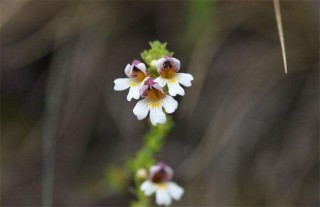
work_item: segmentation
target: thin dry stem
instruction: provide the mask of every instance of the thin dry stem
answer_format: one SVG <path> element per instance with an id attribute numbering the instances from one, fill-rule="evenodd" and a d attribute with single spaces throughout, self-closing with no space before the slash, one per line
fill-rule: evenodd
<path id="1" fill-rule="evenodd" d="M 284 39 L 283 29 L 282 22 L 280 6 L 279 0 L 273 0 L 275 13 L 276 19 L 278 30 L 281 46 L 283 59 L 284 63 L 284 68 L 286 75 L 287 73 L 287 66 L 286 53 Z"/>

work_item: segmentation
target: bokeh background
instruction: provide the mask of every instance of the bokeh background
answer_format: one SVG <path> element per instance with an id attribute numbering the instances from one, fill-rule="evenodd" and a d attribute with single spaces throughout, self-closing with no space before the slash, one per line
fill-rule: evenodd
<path id="1" fill-rule="evenodd" d="M 175 180 L 186 189 L 186 193 L 180 202 L 175 202 L 174 206 L 319 206 L 319 1 L 280 1 L 288 63 L 288 75 L 284 74 L 282 56 L 272 1 L 29 1 L 1 1 L 1 206 L 39 206 L 50 203 L 55 206 L 126 206 L 133 197 L 128 186 L 119 190 L 108 181 L 108 169 L 112 166 L 120 166 L 141 147 L 143 135 L 148 131 L 147 121 L 137 121 L 132 112 L 135 102 L 126 102 L 126 92 L 114 92 L 112 80 L 124 76 L 123 70 L 126 64 L 139 57 L 141 52 L 149 47 L 148 41 L 158 40 L 168 43 L 168 47 L 182 63 L 181 71 L 193 74 L 195 79 L 192 87 L 186 89 L 186 95 L 179 99 L 179 107 L 173 117 L 176 126 L 167 138 L 165 146 L 158 159 L 164 160 L 175 169 Z"/>

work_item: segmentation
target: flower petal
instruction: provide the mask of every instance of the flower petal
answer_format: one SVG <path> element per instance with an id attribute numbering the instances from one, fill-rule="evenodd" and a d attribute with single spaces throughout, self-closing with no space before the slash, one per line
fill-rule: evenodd
<path id="1" fill-rule="evenodd" d="M 139 99 L 140 95 L 140 86 L 138 85 L 134 86 L 132 86 L 130 87 L 129 92 L 127 96 L 127 100 L 130 101 L 131 101 L 132 98 L 137 99 Z"/>
<path id="2" fill-rule="evenodd" d="M 167 86 L 168 84 L 169 94 L 172 96 L 176 96 L 178 94 L 182 96 L 185 95 L 185 91 L 184 90 L 180 85 L 178 82 L 178 81 L 174 82 L 168 82 Z"/>
<path id="3" fill-rule="evenodd" d="M 143 85 L 142 87 L 141 85 L 140 92 L 141 97 L 147 97 L 147 93 L 145 93 L 149 86 L 147 85 Z"/>
<path id="4" fill-rule="evenodd" d="M 153 194 L 156 190 L 155 186 L 153 185 L 151 181 L 147 180 L 143 182 L 140 188 L 141 190 L 142 191 L 143 191 L 146 196 L 149 196 Z"/>
<path id="5" fill-rule="evenodd" d="M 175 66 L 175 70 L 177 73 L 180 69 L 180 65 L 181 65 L 179 60 L 175 58 L 172 57 L 171 60 L 174 64 Z"/>
<path id="6" fill-rule="evenodd" d="M 194 80 L 193 76 L 191 74 L 183 73 L 177 73 L 176 76 L 178 80 L 178 82 L 184 86 L 189 87 L 192 85 L 191 82 L 193 80 Z"/>
<path id="7" fill-rule="evenodd" d="M 161 169 L 161 166 L 159 165 L 153 165 L 155 166 L 151 166 L 150 169 L 150 174 L 151 176 L 155 174 L 155 173 Z"/>
<path id="8" fill-rule="evenodd" d="M 128 65 L 126 66 L 124 71 L 127 76 L 130 77 L 132 77 L 130 75 L 131 65 L 130 64 L 126 64 Z"/>
<path id="9" fill-rule="evenodd" d="M 160 76 L 153 81 L 158 83 L 160 87 L 164 87 L 166 84 L 166 80 L 164 79 Z"/>
<path id="10" fill-rule="evenodd" d="M 139 69 L 145 74 L 146 74 L 146 67 L 144 63 L 140 63 L 136 65 L 135 66 Z"/>
<path id="11" fill-rule="evenodd" d="M 176 200 L 180 200 L 182 196 L 184 193 L 184 189 L 175 183 L 173 182 L 169 182 L 168 185 L 168 191 L 171 197 Z"/>
<path id="12" fill-rule="evenodd" d="M 164 94 L 163 86 L 162 88 L 159 84 L 160 83 L 155 83 L 152 87 L 160 91 Z"/>
<path id="13" fill-rule="evenodd" d="M 142 120 L 142 119 L 146 118 L 147 114 L 148 114 L 149 110 L 148 104 L 146 99 L 145 99 L 138 101 L 133 110 L 133 113 L 137 116 L 138 120 Z"/>
<path id="14" fill-rule="evenodd" d="M 167 57 L 160 58 L 156 63 L 156 65 L 155 63 L 158 73 L 160 73 L 160 71 L 163 67 L 163 63 L 166 61 L 170 61 L 172 63 L 176 73 L 177 72 L 180 70 L 180 66 L 181 64 L 179 60 L 175 58 L 166 56 Z"/>
<path id="15" fill-rule="evenodd" d="M 166 116 L 164 112 L 163 111 L 161 106 L 154 108 L 150 108 L 150 119 L 151 123 L 155 126 L 158 124 L 156 123 L 164 124 L 166 121 Z"/>
<path id="16" fill-rule="evenodd" d="M 122 91 L 125 90 L 130 87 L 131 79 L 129 78 L 119 78 L 115 80 L 114 81 L 114 90 L 118 91 Z"/>
<path id="17" fill-rule="evenodd" d="M 168 95 L 167 94 L 163 100 L 163 104 L 162 105 L 167 113 L 169 113 L 169 114 L 174 112 L 177 108 L 178 107 L 178 103 L 175 99 Z"/>
<path id="18" fill-rule="evenodd" d="M 159 58 L 161 59 L 157 60 L 156 65 L 155 63 L 158 73 L 160 73 L 161 68 L 162 70 L 163 64 L 166 60 L 166 58 L 162 57 L 164 58 Z"/>
<path id="19" fill-rule="evenodd" d="M 172 201 L 170 196 L 168 192 L 169 191 L 167 191 L 164 189 L 157 189 L 156 194 L 156 204 L 159 205 L 164 205 L 168 206 L 170 205 Z"/>

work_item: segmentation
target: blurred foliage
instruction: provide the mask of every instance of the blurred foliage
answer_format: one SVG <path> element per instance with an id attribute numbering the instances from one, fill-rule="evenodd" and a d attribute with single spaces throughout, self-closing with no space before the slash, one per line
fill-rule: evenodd
<path id="1" fill-rule="evenodd" d="M 188 26 L 192 28 L 193 29 L 188 31 L 192 32 L 196 32 L 195 33 L 205 26 L 209 22 L 213 23 L 211 22 L 215 19 L 211 17 L 213 17 L 215 9 L 213 9 L 217 3 L 217 1 L 207 1 L 199 0 L 201 1 L 194 0 L 196 1 L 190 1 L 189 5 L 189 9 L 187 17 L 188 19 Z M 195 37 L 195 34 L 191 36 Z"/>
<path id="2" fill-rule="evenodd" d="M 215 12 L 215 8 L 218 2 L 217 1 L 199 0 L 188 1 L 188 7 L 187 7 L 185 19 L 186 19 L 185 30 L 185 35 L 182 36 L 183 44 L 190 44 L 194 43 L 194 39 L 198 37 L 202 33 L 204 29 L 208 24 L 218 26 L 217 24 L 214 24 L 215 19 L 214 16 Z"/>
<path id="3" fill-rule="evenodd" d="M 126 170 L 121 167 L 113 165 L 110 165 L 107 170 L 107 174 L 106 174 L 109 187 L 116 193 L 122 193 L 126 190 L 125 188 L 128 184 L 129 178 L 129 174 Z"/>
<path id="4" fill-rule="evenodd" d="M 167 120 L 165 124 L 159 124 L 156 126 L 152 126 L 154 125 L 150 124 L 150 129 L 148 133 L 144 136 L 144 145 L 142 149 L 135 155 L 135 157 L 128 159 L 126 163 L 127 168 L 131 170 L 130 171 L 134 173 L 135 172 L 141 168 L 147 168 L 147 169 L 153 165 L 156 161 L 154 157 L 160 152 L 164 143 L 164 139 L 168 134 L 171 130 L 173 128 L 174 124 L 171 117 L 167 115 Z"/>

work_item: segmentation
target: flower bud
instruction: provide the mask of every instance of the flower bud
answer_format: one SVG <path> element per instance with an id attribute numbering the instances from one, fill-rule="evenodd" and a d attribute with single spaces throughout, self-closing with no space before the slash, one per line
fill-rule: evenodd
<path id="1" fill-rule="evenodd" d="M 144 180 L 148 178 L 148 173 L 146 169 L 144 168 L 140 168 L 136 173 L 136 177 L 139 179 Z"/>

